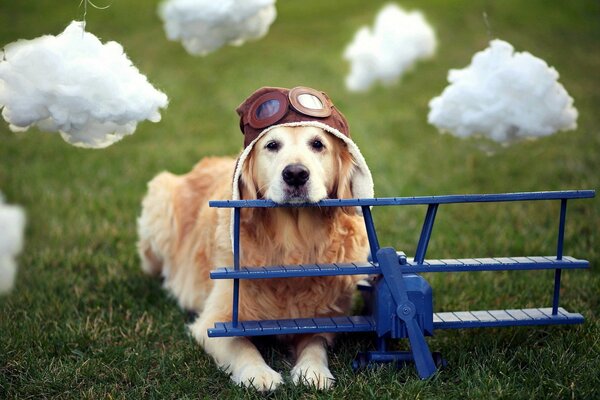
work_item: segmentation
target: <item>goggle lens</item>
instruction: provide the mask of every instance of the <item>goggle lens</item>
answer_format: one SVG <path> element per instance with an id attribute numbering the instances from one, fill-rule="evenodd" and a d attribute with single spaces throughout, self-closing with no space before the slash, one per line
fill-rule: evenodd
<path id="1" fill-rule="evenodd" d="M 272 117 L 274 115 L 280 110 L 281 105 L 278 99 L 271 99 L 266 101 L 259 105 L 259 106 L 256 110 L 255 115 L 258 120 L 261 120 Z"/>
<path id="2" fill-rule="evenodd" d="M 324 94 L 313 89 L 305 87 L 296 87 L 291 89 L 288 96 L 289 101 L 292 107 L 298 112 L 312 117 L 323 118 L 327 117 L 331 115 L 331 106 L 330 101 L 326 98 Z"/>
<path id="3" fill-rule="evenodd" d="M 304 107 L 310 109 L 317 110 L 321 110 L 325 107 L 324 106 L 320 99 L 317 97 L 311 94 L 303 93 L 298 96 L 298 102 Z"/>

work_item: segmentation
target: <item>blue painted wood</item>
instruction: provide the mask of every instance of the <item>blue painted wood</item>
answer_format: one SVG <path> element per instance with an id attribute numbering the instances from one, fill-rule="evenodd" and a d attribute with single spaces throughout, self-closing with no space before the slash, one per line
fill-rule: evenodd
<path id="1" fill-rule="evenodd" d="M 511 270 L 573 269 L 582 269 L 590 267 L 588 261 L 566 256 L 561 260 L 557 260 L 554 256 L 526 257 L 477 258 L 471 259 L 435 259 L 425 260 L 423 264 L 419 264 L 413 260 L 406 258 L 406 264 L 400 266 L 403 273 L 446 272 L 494 271 Z M 305 277 L 374 274 L 380 274 L 381 270 L 377 264 L 370 262 L 362 263 L 293 265 L 258 267 L 241 267 L 238 272 L 232 267 L 218 268 L 210 273 L 211 279 L 257 279 Z"/>
<path id="2" fill-rule="evenodd" d="M 411 352 L 403 351 L 383 351 L 380 350 L 376 351 L 371 351 L 359 353 L 353 362 L 352 366 L 354 371 L 356 372 L 367 367 L 372 364 L 384 364 L 395 363 L 398 367 L 407 362 L 414 362 L 414 358 Z"/>
<path id="3" fill-rule="evenodd" d="M 246 321 L 241 321 L 236 328 L 231 322 L 221 323 L 215 323 L 214 328 L 208 330 L 208 337 L 256 336 L 277 335 L 307 333 L 320 333 L 329 332 L 333 333 L 352 332 L 373 332 L 375 329 L 375 323 L 372 317 L 364 316 L 345 316 L 341 317 L 321 318 L 307 318 L 276 320 Z"/>
<path id="4" fill-rule="evenodd" d="M 554 279 L 554 287 L 552 303 L 553 304 L 552 309 L 552 313 L 553 315 L 557 315 L 559 304 L 560 290 L 561 280 L 562 268 L 561 270 L 560 268 L 555 270 Z"/>
<path id="5" fill-rule="evenodd" d="M 565 224 L 566 219 L 567 203 L 567 199 L 561 199 L 561 205 L 559 221 L 559 228 L 557 244 L 557 259 L 561 259 L 563 255 Z"/>
<path id="6" fill-rule="evenodd" d="M 394 249 L 387 247 L 379 250 L 377 255 L 380 262 L 383 278 L 395 302 L 397 317 L 401 319 L 406 329 L 411 347 L 411 351 L 417 371 L 421 379 L 426 379 L 433 375 L 437 369 L 434 362 L 433 357 L 425 339 L 423 330 L 421 330 L 416 319 L 417 311 L 415 304 L 409 300 L 407 287 L 400 266 L 398 255 Z"/>
<path id="7" fill-rule="evenodd" d="M 522 192 L 516 193 L 488 194 L 449 195 L 437 196 L 394 197 L 386 198 L 358 199 L 328 199 L 320 201 L 316 203 L 294 204 L 282 204 L 269 200 L 229 200 L 209 201 L 210 207 L 228 208 L 266 208 L 283 207 L 287 208 L 292 207 L 347 207 L 409 205 L 449 204 L 454 203 L 504 202 L 573 199 L 593 198 L 595 195 L 595 190 L 572 190 L 567 191 Z"/>
<path id="8" fill-rule="evenodd" d="M 234 211 L 234 233 L 233 252 L 234 270 L 239 270 L 240 266 L 240 209 L 236 208 Z M 233 293 L 232 316 L 232 322 L 233 326 L 237 326 L 238 320 L 239 298 L 239 280 L 234 278 L 233 285 Z"/>
<path id="9" fill-rule="evenodd" d="M 379 249 L 379 244 L 373 220 L 371 212 L 370 207 L 364 206 L 360 208 L 362 209 L 365 226 L 369 243 L 370 249 L 371 258 L 373 262 L 377 263 L 377 253 Z"/>
<path id="10" fill-rule="evenodd" d="M 580 269 L 589 267 L 589 261 L 566 256 L 562 260 L 558 260 L 553 256 L 532 256 L 528 257 L 513 257 L 491 258 L 457 259 L 439 259 L 425 260 L 422 265 L 418 264 L 414 260 L 408 259 L 406 265 L 402 266 L 403 272 L 419 273 L 430 272 L 460 272 L 483 271 L 524 270 L 536 270 L 561 268 L 566 269 Z"/>
<path id="11" fill-rule="evenodd" d="M 426 215 L 421 232 L 415 255 L 415 261 L 419 264 L 423 264 L 428 246 L 431 236 L 439 204 L 430 204 L 427 209 Z"/>
<path id="12" fill-rule="evenodd" d="M 475 328 L 516 326 L 577 324 L 583 323 L 584 318 L 581 314 L 568 312 L 563 308 L 559 308 L 556 315 L 552 315 L 552 308 L 529 308 L 525 309 L 493 310 L 478 311 L 448 312 L 434 313 L 434 329 L 452 329 Z"/>
<path id="13" fill-rule="evenodd" d="M 377 349 L 378 351 L 383 353 L 386 352 L 387 348 L 387 341 L 385 336 L 380 336 L 378 337 L 377 338 Z"/>
<path id="14" fill-rule="evenodd" d="M 566 214 L 567 206 L 567 199 L 561 200 L 561 205 L 559 221 L 559 228 L 557 244 L 557 258 L 558 260 L 562 259 L 563 255 L 563 251 L 564 237 Z M 561 274 L 561 269 L 555 269 L 554 285 L 553 300 L 553 305 L 552 314 L 557 316 L 557 312 L 559 305 L 560 290 Z"/>
<path id="15" fill-rule="evenodd" d="M 235 336 L 254 336 L 280 334 L 333 332 L 377 332 L 379 352 L 369 356 L 367 362 L 414 361 L 421 379 L 429 378 L 437 369 L 423 334 L 432 334 L 435 329 L 567 324 L 583 323 L 583 318 L 580 314 L 570 313 L 558 306 L 561 269 L 588 268 L 588 262 L 563 255 L 564 233 L 567 199 L 593 198 L 596 192 L 592 190 L 577 191 L 535 192 L 492 194 L 407 197 L 360 199 L 331 199 L 309 204 L 280 204 L 264 200 L 211 201 L 210 206 L 234 208 L 234 268 L 222 268 L 211 272 L 211 279 L 234 279 L 233 320 L 228 323 L 215 323 L 215 328 L 207 330 L 210 337 Z M 341 264 L 286 265 L 252 268 L 240 267 L 239 230 L 240 208 L 293 207 L 362 207 L 373 262 Z M 439 204 L 524 201 L 534 201 L 539 200 L 561 200 L 561 210 L 556 257 L 514 257 L 426 260 L 425 255 Z M 380 294 L 385 292 L 390 299 L 383 301 L 392 307 L 382 315 L 368 316 L 250 321 L 238 321 L 239 279 L 287 278 L 309 276 L 353 275 L 356 274 L 381 274 L 382 278 L 376 291 Z M 426 293 L 418 291 L 411 299 L 407 294 L 407 284 L 411 282 L 408 273 L 485 271 L 504 270 L 530 270 L 535 269 L 555 269 L 555 282 L 552 308 L 446 312 L 433 314 L 430 301 L 429 306 L 417 305 L 410 300 L 420 301 Z M 380 250 L 370 208 L 374 206 L 403 205 L 429 205 L 414 260 L 398 254 L 391 248 Z M 386 337 L 409 337 L 412 352 L 385 352 Z M 379 332 L 382 325 L 390 324 L 393 319 L 396 329 Z M 424 328 L 424 312 L 429 316 L 427 322 L 428 328 Z M 403 327 L 405 333 L 399 333 L 398 326 Z"/>
<path id="16" fill-rule="evenodd" d="M 211 279 L 231 279 L 235 278 L 242 279 L 288 278 L 299 277 L 331 276 L 344 275 L 379 274 L 380 268 L 372 263 L 367 262 L 365 263 L 333 264 L 284 265 L 286 266 L 250 267 L 243 267 L 237 273 L 232 267 L 221 268 L 211 271 L 210 275 Z"/>

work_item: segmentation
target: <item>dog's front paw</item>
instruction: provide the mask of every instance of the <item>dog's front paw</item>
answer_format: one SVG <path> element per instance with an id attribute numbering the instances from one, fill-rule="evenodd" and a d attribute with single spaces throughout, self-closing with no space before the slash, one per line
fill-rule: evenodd
<path id="1" fill-rule="evenodd" d="M 268 391 L 274 391 L 283 381 L 281 375 L 265 364 L 248 364 L 238 370 L 231 375 L 231 379 L 237 384 L 247 387 L 253 387 L 259 391 L 263 392 Z"/>
<path id="2" fill-rule="evenodd" d="M 295 365 L 291 372 L 292 381 L 296 384 L 304 384 L 309 386 L 313 386 L 320 390 L 331 388 L 336 380 L 331 373 L 327 366 L 308 362 L 302 362 L 296 365 Z"/>

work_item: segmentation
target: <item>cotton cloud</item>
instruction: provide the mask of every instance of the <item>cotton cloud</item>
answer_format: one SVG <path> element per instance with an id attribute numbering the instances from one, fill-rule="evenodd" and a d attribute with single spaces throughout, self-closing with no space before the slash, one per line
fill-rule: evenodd
<path id="1" fill-rule="evenodd" d="M 575 129 L 578 112 L 573 106 L 573 100 L 562 85 L 558 82 L 559 74 L 543 60 L 534 56 L 527 52 L 514 52 L 513 45 L 501 40 L 492 40 L 488 48 L 475 54 L 470 65 L 463 69 L 449 71 L 448 78 L 449 84 L 440 96 L 434 98 L 429 102 L 430 110 L 427 120 L 441 130 L 463 137 L 479 134 L 500 142 L 510 142 L 523 137 L 535 137 L 549 135 L 561 130 Z"/>
<path id="2" fill-rule="evenodd" d="M 205 55 L 227 44 L 234 45 L 240 45 L 249 40 L 258 39 L 265 36 L 276 17 L 275 0 L 167 0 L 159 5 L 159 14 L 163 20 L 166 33 L 169 40 L 180 41 L 189 53 L 195 55 Z"/>
<path id="3" fill-rule="evenodd" d="M 45 131 L 59 132 L 64 140 L 78 147 L 101 148 L 106 147 L 134 132 L 139 122 L 147 119 L 156 123 L 162 118 L 158 110 L 167 106 L 167 96 L 153 87 L 127 57 L 121 45 L 113 41 L 103 44 L 95 35 L 84 31 L 82 22 L 74 21 L 58 36 L 47 35 L 31 40 L 19 40 L 5 46 L 4 51 L 0 53 L 0 106 L 3 116 L 13 131 L 23 131 L 33 126 Z"/>
<path id="4" fill-rule="evenodd" d="M 350 72 L 346 79 L 346 87 L 352 91 L 365 91 L 378 81 L 386 85 L 394 84 L 407 70 L 411 69 L 418 60 L 430 57 L 434 54 L 436 47 L 436 39 L 434 30 L 427 22 L 421 12 L 417 11 L 406 12 L 400 7 L 394 4 L 389 4 L 378 13 L 373 28 L 364 26 L 357 31 L 352 42 L 348 45 L 344 53 L 344 58 L 351 63 Z"/>
<path id="5" fill-rule="evenodd" d="M 8 205 L 4 204 L 2 196 L 0 194 L 0 294 L 6 293 L 12 289 L 14 282 L 17 268 L 15 260 L 15 256 L 21 251 L 23 243 L 23 235 L 25 224 L 25 214 L 21 207 Z"/>

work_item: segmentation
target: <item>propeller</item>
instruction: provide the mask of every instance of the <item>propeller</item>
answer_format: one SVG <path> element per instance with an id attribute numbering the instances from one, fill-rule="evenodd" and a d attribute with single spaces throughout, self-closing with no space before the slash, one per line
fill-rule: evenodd
<path id="1" fill-rule="evenodd" d="M 402 276 L 401 266 L 396 251 L 392 248 L 381 248 L 377 253 L 377 257 L 382 274 L 387 285 L 397 306 L 396 312 L 398 316 L 404 323 L 406 327 L 414 360 L 418 373 L 422 379 L 428 378 L 436 372 L 436 367 L 431 353 L 426 342 L 424 335 L 415 318 L 416 312 L 416 305 L 409 300 L 407 292 L 407 288 Z"/>

